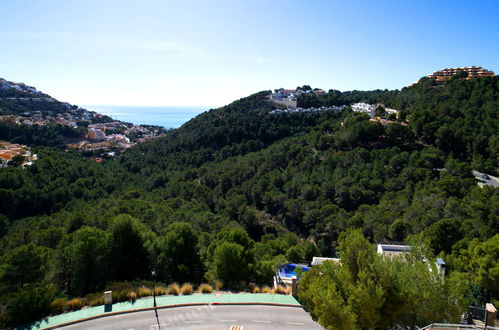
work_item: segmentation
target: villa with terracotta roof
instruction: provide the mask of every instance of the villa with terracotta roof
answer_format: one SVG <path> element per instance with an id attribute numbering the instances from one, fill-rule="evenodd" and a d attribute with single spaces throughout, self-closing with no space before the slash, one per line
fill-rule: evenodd
<path id="1" fill-rule="evenodd" d="M 23 165 L 31 165 L 33 161 L 37 159 L 37 155 L 33 154 L 29 151 L 27 146 L 13 143 L 0 141 L 0 167 L 6 167 L 9 163 L 15 156 L 20 155 L 24 156 L 25 160 L 24 159 Z"/>

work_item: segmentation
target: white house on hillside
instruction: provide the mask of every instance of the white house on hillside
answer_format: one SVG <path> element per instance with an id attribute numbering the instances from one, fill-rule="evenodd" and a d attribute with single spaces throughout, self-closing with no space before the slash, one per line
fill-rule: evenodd
<path id="1" fill-rule="evenodd" d="M 326 261 L 330 261 L 336 263 L 340 263 L 340 258 L 336 258 L 320 257 L 313 257 L 311 264 L 313 266 L 317 265 L 321 265 Z"/>
<path id="2" fill-rule="evenodd" d="M 378 254 L 384 255 L 387 256 L 398 256 L 404 253 L 410 252 L 413 248 L 411 246 L 401 245 L 378 244 L 377 246 L 377 250 Z"/>
<path id="3" fill-rule="evenodd" d="M 358 102 L 360 103 L 355 103 L 351 105 L 352 110 L 356 112 L 362 112 L 367 113 L 370 117 L 371 118 L 375 118 L 375 106 L 370 104 L 364 103 Z"/>

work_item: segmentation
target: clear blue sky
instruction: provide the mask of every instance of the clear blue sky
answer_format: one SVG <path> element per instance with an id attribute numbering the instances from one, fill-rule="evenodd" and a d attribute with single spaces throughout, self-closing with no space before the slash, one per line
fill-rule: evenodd
<path id="1" fill-rule="evenodd" d="M 179 1 L 33 0 L 0 0 L 0 77 L 29 84 L 61 100 L 76 104 L 125 105 L 219 106 L 261 90 L 309 84 L 313 87 L 342 90 L 399 89 L 436 70 L 447 67 L 477 65 L 499 72 L 499 1 L 441 1 L 370 1 L 234 1 Z"/>

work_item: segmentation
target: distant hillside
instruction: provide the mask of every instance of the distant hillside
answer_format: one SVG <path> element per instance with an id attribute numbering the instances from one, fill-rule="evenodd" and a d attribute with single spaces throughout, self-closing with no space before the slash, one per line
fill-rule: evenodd
<path id="1" fill-rule="evenodd" d="M 114 152 L 123 150 L 134 144 L 163 135 L 167 130 L 162 127 L 150 125 L 136 125 L 115 120 L 111 117 L 64 102 L 64 103 L 36 90 L 36 88 L 20 83 L 13 83 L 0 78 L 0 140 L 23 143 L 32 146 L 46 146 L 66 148 L 67 147 L 76 148 L 88 155 L 102 156 Z M 89 139 L 88 128 L 99 130 L 99 140 L 95 141 L 93 137 Z"/>
<path id="2" fill-rule="evenodd" d="M 185 167 L 198 166 L 208 161 L 224 159 L 228 157 L 258 151 L 283 138 L 307 132 L 313 127 L 332 118 L 338 117 L 336 113 L 306 114 L 276 117 L 267 114 L 276 107 L 268 99 L 269 92 L 264 91 L 236 101 L 226 106 L 208 111 L 199 115 L 179 128 L 168 133 L 166 137 L 147 143 L 136 146 L 131 152 L 123 155 L 119 160 L 135 173 L 145 167 L 153 166 L 162 169 L 179 166 Z M 136 157 L 139 153 L 142 157 Z"/>
<path id="3" fill-rule="evenodd" d="M 56 100 L 49 95 L 39 91 L 34 87 L 26 85 L 23 83 L 16 83 L 0 78 L 0 115 L 22 115 L 26 116 L 38 112 L 46 116 L 51 115 L 64 114 L 70 110 L 75 111 L 91 118 L 96 122 L 108 122 L 114 120 L 107 116 L 99 116 L 94 112 L 79 108 L 78 106 Z"/>
<path id="4" fill-rule="evenodd" d="M 50 96 L 39 91 L 35 87 L 29 86 L 23 83 L 19 83 L 8 81 L 0 77 L 0 96 L 5 97 L 50 97 Z"/>
<path id="5" fill-rule="evenodd" d="M 301 106 L 326 106 L 348 104 L 359 102 L 375 103 L 380 102 L 392 108 L 399 109 L 403 118 L 406 118 L 416 138 L 420 139 L 423 143 L 433 145 L 462 159 L 472 160 L 476 167 L 485 168 L 492 172 L 499 166 L 499 146 L 498 141 L 499 123 L 498 119 L 499 99 L 499 76 L 464 81 L 458 78 L 449 79 L 442 84 L 437 83 L 434 79 L 423 78 L 416 84 L 398 91 L 379 90 L 367 92 L 363 91 L 341 92 L 332 89 L 326 95 L 308 94 L 301 95 L 297 102 Z"/>

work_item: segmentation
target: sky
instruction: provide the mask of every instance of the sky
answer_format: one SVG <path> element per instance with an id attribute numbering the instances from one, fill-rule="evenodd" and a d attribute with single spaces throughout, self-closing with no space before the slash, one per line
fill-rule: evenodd
<path id="1" fill-rule="evenodd" d="M 374 1 L 293 1 L 184 0 L 180 1 L 158 0 L 91 0 L 79 1 L 57 0 L 0 0 L 0 76 L 11 81 L 26 83 L 62 101 L 80 105 L 173 106 L 196 106 L 219 107 L 258 91 L 280 88 L 294 88 L 305 84 L 324 89 L 352 90 L 399 89 L 434 71 L 444 68 L 476 65 L 499 72 L 499 1 L 462 0 Z"/>

